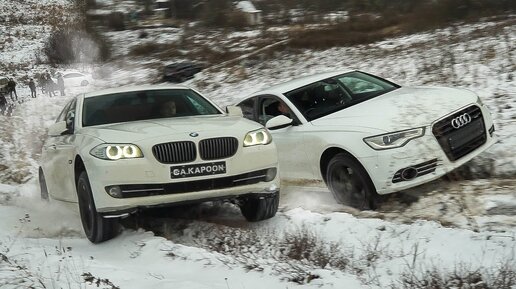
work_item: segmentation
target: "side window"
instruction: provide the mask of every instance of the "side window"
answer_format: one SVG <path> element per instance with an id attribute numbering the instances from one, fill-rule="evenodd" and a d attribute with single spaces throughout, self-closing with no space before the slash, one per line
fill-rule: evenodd
<path id="1" fill-rule="evenodd" d="M 244 101 L 237 105 L 242 109 L 243 116 L 246 118 L 254 121 L 258 121 L 259 120 L 255 119 L 254 112 L 254 106 L 256 98 L 251 98 L 249 99 Z"/>
<path id="2" fill-rule="evenodd" d="M 348 76 L 345 76 L 338 79 L 354 94 L 358 94 L 362 93 L 380 91 L 384 90 L 385 89 L 381 86 L 372 82 L 366 80 Z"/>
<path id="3" fill-rule="evenodd" d="M 279 115 L 282 114 L 279 108 L 280 101 L 278 99 L 270 97 L 264 97 L 260 99 L 259 104 L 259 113 L 258 122 L 262 124 L 263 125 L 265 125 L 267 121 L 274 117 Z"/>

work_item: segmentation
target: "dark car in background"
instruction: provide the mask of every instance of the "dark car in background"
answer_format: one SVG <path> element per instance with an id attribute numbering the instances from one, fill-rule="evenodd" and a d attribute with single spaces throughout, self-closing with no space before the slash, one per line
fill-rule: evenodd
<path id="1" fill-rule="evenodd" d="M 197 63 L 193 62 L 178 62 L 180 63 L 175 63 L 167 65 L 164 68 L 163 77 L 163 81 L 173 82 L 176 83 L 180 83 L 185 81 L 194 77 L 195 74 L 199 72 L 204 68 L 202 64 Z"/>

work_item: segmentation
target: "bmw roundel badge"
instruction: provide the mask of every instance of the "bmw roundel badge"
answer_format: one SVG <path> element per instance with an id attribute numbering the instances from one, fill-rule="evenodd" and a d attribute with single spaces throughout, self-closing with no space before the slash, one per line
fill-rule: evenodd
<path id="1" fill-rule="evenodd" d="M 191 137 L 197 137 L 199 134 L 195 132 L 193 132 L 189 134 Z"/>

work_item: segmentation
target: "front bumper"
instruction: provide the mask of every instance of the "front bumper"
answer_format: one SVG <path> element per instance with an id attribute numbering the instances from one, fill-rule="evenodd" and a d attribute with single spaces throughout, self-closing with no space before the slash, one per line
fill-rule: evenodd
<path id="1" fill-rule="evenodd" d="M 378 151 L 377 156 L 368 158 L 362 161 L 365 168 L 368 172 L 378 193 L 382 195 L 399 191 L 417 186 L 439 178 L 453 170 L 461 166 L 486 150 L 496 142 L 496 138 L 493 133 L 493 124 L 489 113 L 485 107 L 482 107 L 482 112 L 484 119 L 485 142 L 474 150 L 455 160 L 449 157 L 432 132 L 432 125 L 425 128 L 427 133 L 422 137 L 413 140 L 403 147 L 389 150 Z M 413 178 L 406 180 L 401 177 L 401 173 L 407 168 L 416 168 L 419 173 L 410 174 Z"/>
<path id="2" fill-rule="evenodd" d="M 159 163 L 150 155 L 143 158 L 112 161 L 101 160 L 93 157 L 87 158 L 84 162 L 89 179 L 97 211 L 104 215 L 115 215 L 119 212 L 132 211 L 141 207 L 149 207 L 187 202 L 200 202 L 207 200 L 234 199 L 244 195 L 253 194 L 272 194 L 279 191 L 280 185 L 275 145 L 248 147 L 245 151 L 239 151 L 238 156 L 220 160 L 226 162 L 226 173 L 205 176 L 199 176 L 183 178 L 171 178 L 171 169 L 174 165 Z M 118 187 L 123 194 L 113 196 L 107 193 L 111 187 Z M 201 160 L 196 160 L 193 164 L 201 164 L 206 162 Z M 271 170 L 277 173 L 267 175 Z"/>

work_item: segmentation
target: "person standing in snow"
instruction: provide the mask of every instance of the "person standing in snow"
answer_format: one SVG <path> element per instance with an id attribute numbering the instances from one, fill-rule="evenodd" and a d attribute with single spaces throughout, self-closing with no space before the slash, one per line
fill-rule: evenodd
<path id="1" fill-rule="evenodd" d="M 33 79 L 31 78 L 29 81 L 28 85 L 31 91 L 31 96 L 32 98 L 36 98 L 36 85 Z"/>
<path id="2" fill-rule="evenodd" d="M 57 77 L 57 85 L 60 91 L 62 97 L 63 96 L 65 95 L 64 90 L 65 89 L 64 84 L 64 80 L 60 72 L 59 74 L 58 72 Z"/>
<path id="3" fill-rule="evenodd" d="M 16 90 L 16 83 L 13 78 L 10 78 L 7 85 L 8 86 L 8 90 L 10 94 L 10 96 L 12 101 L 16 101 L 15 100 L 13 97 L 13 91 L 17 101 L 18 99 L 18 98 Z"/>
<path id="4" fill-rule="evenodd" d="M 56 85 L 51 78 L 49 73 L 46 73 L 45 80 L 45 86 L 47 93 L 48 91 L 49 97 L 55 96 L 54 89 Z"/>

